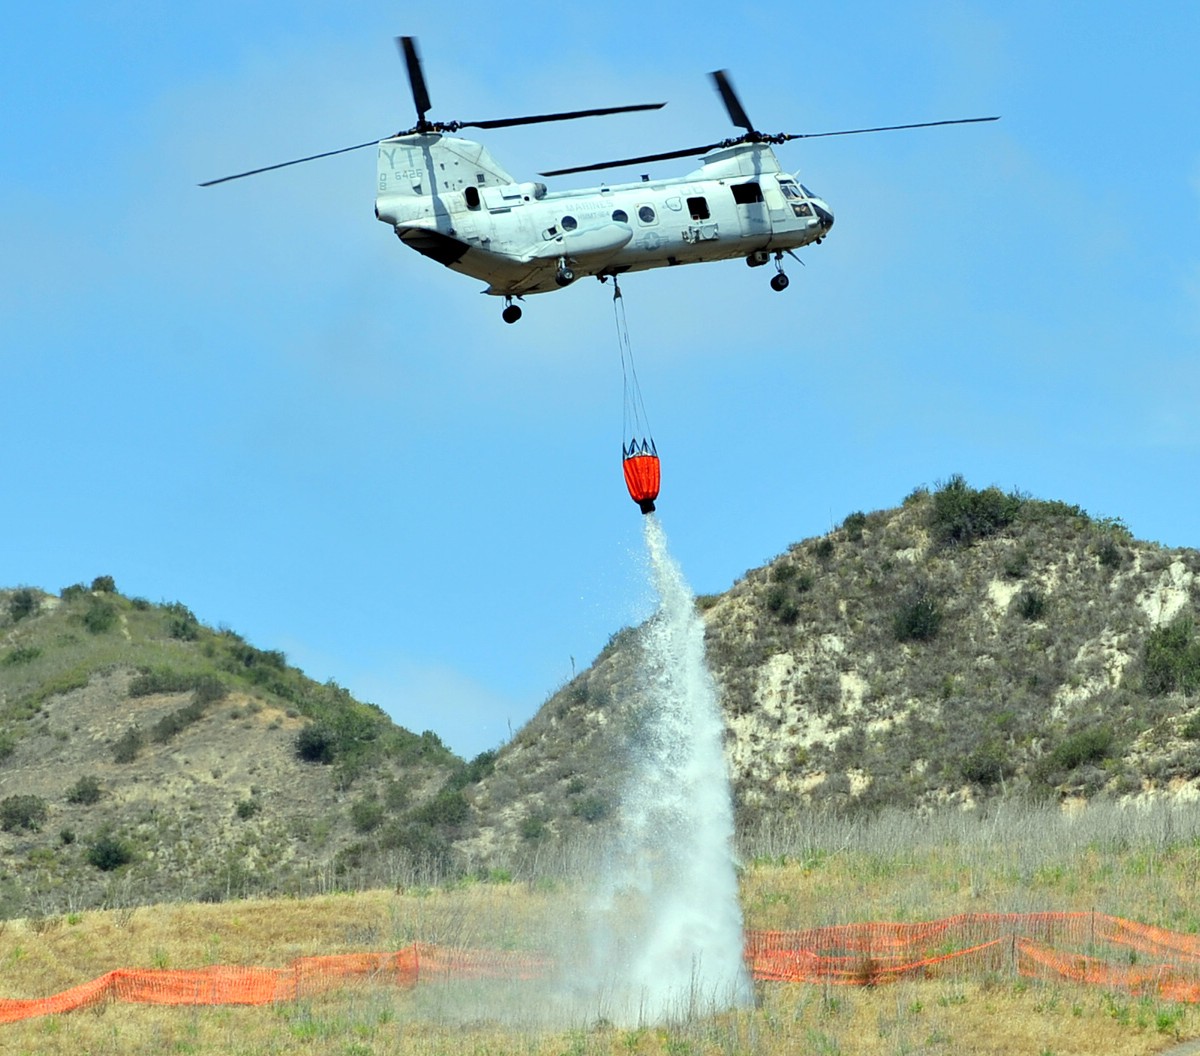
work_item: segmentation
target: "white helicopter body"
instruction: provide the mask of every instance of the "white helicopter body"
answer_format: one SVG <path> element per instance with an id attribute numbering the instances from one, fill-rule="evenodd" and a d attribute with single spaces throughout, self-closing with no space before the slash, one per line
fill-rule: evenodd
<path id="1" fill-rule="evenodd" d="M 742 143 L 707 154 L 700 168 L 681 178 L 651 179 L 572 191 L 549 192 L 544 183 L 515 181 L 479 143 L 438 133 L 399 136 L 379 142 L 376 217 L 394 228 L 402 243 L 456 271 L 488 283 L 486 293 L 511 298 L 560 289 L 584 274 L 604 277 L 633 271 L 742 257 L 755 266 L 775 255 L 821 241 L 834 222 L 830 207 L 782 169 L 766 143 Z"/>

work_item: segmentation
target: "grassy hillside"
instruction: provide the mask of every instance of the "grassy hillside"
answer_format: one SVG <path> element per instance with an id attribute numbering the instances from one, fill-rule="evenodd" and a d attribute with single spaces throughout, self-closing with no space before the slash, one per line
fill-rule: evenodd
<path id="1" fill-rule="evenodd" d="M 1200 1035 L 1198 1008 L 1096 987 L 1033 982 L 1003 970 L 980 974 L 954 974 L 869 988 L 764 983 L 758 986 L 759 1007 L 735 1015 L 686 1011 L 664 1026 L 621 1029 L 594 1018 L 546 1024 L 547 995 L 534 984 L 426 981 L 410 992 L 357 983 L 333 994 L 258 1008 L 157 1008 L 122 1004 L 0 1027 L 0 1048 L 19 1054 L 258 1054 L 459 1054 L 577 1056 L 781 1056 L 894 1056 L 922 1053 L 944 1056 L 1082 1056 L 1159 1054 L 1178 1040 Z M 919 825 L 910 814 L 888 811 L 869 820 L 825 817 L 757 833 L 747 844 L 740 897 L 751 928 L 795 928 L 850 921 L 931 919 L 950 912 L 1096 908 L 1177 929 L 1196 930 L 1195 882 L 1200 825 L 1193 811 L 1162 804 L 1133 814 L 1111 805 L 1072 819 L 1055 808 L 994 810 L 981 818 L 946 809 Z M 56 992 L 118 967 L 188 968 L 214 964 L 282 965 L 299 956 L 397 949 L 416 939 L 457 948 L 582 949 L 579 908 L 588 890 L 573 870 L 553 868 L 522 884 L 466 881 L 350 895 L 63 914 L 9 922 L 0 930 L 0 964 L 6 965 L 0 996 L 25 997 Z"/>
<path id="2" fill-rule="evenodd" d="M 155 604 L 121 596 L 108 576 L 72 587 L 55 596 L 29 587 L 0 592 L 0 916 L 176 897 L 218 899 L 258 892 L 302 892 L 385 881 L 445 856 L 454 821 L 444 803 L 470 771 L 431 732 L 417 734 L 394 725 L 379 708 L 354 700 L 342 686 L 311 682 L 279 652 L 256 649 L 233 631 L 205 628 L 183 604 Z"/>
<path id="3" fill-rule="evenodd" d="M 921 810 L 943 802 L 967 807 L 1004 796 L 1064 801 L 1200 794 L 1200 552 L 1137 541 L 1119 521 L 1092 517 L 1076 507 L 952 480 L 934 490 L 917 489 L 896 509 L 849 515 L 835 531 L 796 544 L 719 595 L 701 598 L 709 662 L 722 694 L 727 749 L 742 826 L 782 813 L 821 810 L 867 812 L 895 804 Z M 638 679 L 639 629 L 618 632 L 594 664 L 553 696 L 497 759 L 494 772 L 471 792 L 474 830 L 467 845 L 484 854 L 531 856 L 554 837 L 601 828 L 618 809 L 625 755 L 637 742 L 644 689 Z"/>

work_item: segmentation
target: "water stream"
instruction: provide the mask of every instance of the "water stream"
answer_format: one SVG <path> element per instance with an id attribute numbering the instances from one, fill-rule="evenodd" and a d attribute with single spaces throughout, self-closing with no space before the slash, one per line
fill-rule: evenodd
<path id="1" fill-rule="evenodd" d="M 733 817 L 730 784 L 722 747 L 723 726 L 716 688 L 705 661 L 703 622 L 696 611 L 695 599 L 673 557 L 656 516 L 643 517 L 650 575 L 659 598 L 657 611 L 644 629 L 630 772 L 619 809 L 616 834 L 607 869 L 598 880 L 589 918 L 594 979 L 605 991 L 592 997 L 600 1002 L 599 1012 L 614 1023 L 652 1023 L 751 1003 L 752 986 L 743 962 L 743 930 L 732 851 Z"/>

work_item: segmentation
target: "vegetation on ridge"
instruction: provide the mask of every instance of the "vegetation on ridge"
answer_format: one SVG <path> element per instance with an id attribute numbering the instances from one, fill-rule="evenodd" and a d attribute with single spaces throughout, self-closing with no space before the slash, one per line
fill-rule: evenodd
<path id="1" fill-rule="evenodd" d="M 726 742 L 741 825 L 793 811 L 869 812 L 891 805 L 923 810 L 944 802 L 969 807 L 997 797 L 1061 800 L 1155 795 L 1180 786 L 1200 789 L 1200 553 L 1136 541 L 1121 520 L 1093 517 L 1077 506 L 990 487 L 977 490 L 955 475 L 933 489 L 917 488 L 895 510 L 850 513 L 836 530 L 795 544 L 721 594 L 700 598 L 709 663 L 720 688 L 726 723 Z M 638 630 L 615 634 L 594 665 L 553 695 L 474 795 L 470 846 L 517 849 L 586 827 L 572 805 L 588 793 L 619 803 L 622 748 L 636 738 Z"/>
<path id="2" fill-rule="evenodd" d="M 60 905 L 96 905 L 136 896 L 222 898 L 258 892 L 300 892 L 379 879 L 401 859 L 444 860 L 454 836 L 455 810 L 447 805 L 478 772 L 454 756 L 430 730 L 419 735 L 395 725 L 377 706 L 361 703 L 335 683 L 317 684 L 289 664 L 283 652 L 258 649 L 233 631 L 205 627 L 185 605 L 122 597 L 111 576 L 68 586 L 56 597 L 28 586 L 0 593 L 0 916 Z"/>

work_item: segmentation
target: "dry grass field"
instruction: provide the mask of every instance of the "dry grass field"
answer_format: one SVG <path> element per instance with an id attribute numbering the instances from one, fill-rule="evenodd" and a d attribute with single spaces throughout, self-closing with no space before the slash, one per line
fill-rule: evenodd
<path id="1" fill-rule="evenodd" d="M 671 1023 L 627 1029 L 586 1014 L 555 1021 L 541 983 L 424 980 L 408 991 L 360 981 L 318 997 L 259 1007 L 159 1007 L 120 1004 L 0 1026 L 0 1051 L 41 1056 L 198 1054 L 204 1056 L 280 1056 L 294 1054 L 434 1056 L 610 1056 L 911 1056 L 920 1055 L 1138 1056 L 1162 1052 L 1200 1033 L 1200 1009 L 1093 987 L 1031 981 L 1009 973 L 947 974 L 869 988 L 759 983 L 757 1008 L 731 1013 L 681 1012 Z M 977 818 L 887 819 L 759 835 L 742 871 L 742 905 L 750 928 L 791 928 L 869 920 L 926 920 L 962 911 L 1098 910 L 1186 931 L 1197 931 L 1195 888 L 1200 849 L 1187 812 L 1106 813 L 1096 808 L 1088 819 L 1065 820 L 1059 812 L 1013 813 L 982 826 Z M 9 921 L 0 930 L 0 996 L 14 998 L 48 995 L 120 967 L 181 968 L 220 964 L 282 966 L 301 956 L 395 949 L 417 940 L 454 948 L 570 951 L 579 934 L 578 882 L 568 877 L 510 882 L 470 882 L 304 899 L 168 905 Z"/>

